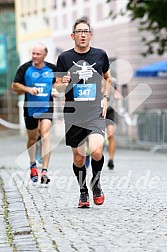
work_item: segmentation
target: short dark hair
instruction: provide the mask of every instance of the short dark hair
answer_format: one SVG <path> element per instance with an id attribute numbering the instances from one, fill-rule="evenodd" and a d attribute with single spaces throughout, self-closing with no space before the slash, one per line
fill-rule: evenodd
<path id="1" fill-rule="evenodd" d="M 87 24 L 90 30 L 91 30 L 90 23 L 89 24 L 89 19 L 86 17 L 80 17 L 82 18 L 78 18 L 75 22 L 73 26 L 73 32 L 74 32 L 77 25 L 81 23 L 83 23 Z"/>
<path id="2" fill-rule="evenodd" d="M 45 51 L 47 55 L 48 52 L 48 48 L 46 47 L 44 47 L 44 51 Z"/>

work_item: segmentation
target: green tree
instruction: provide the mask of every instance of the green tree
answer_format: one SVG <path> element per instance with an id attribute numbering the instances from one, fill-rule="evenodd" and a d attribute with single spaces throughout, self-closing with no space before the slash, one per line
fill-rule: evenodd
<path id="1" fill-rule="evenodd" d="M 121 9 L 119 13 L 115 13 L 111 10 L 110 12 L 110 16 L 114 19 L 119 15 L 123 15 L 128 14 L 130 17 L 131 21 L 135 20 L 139 20 L 140 25 L 139 26 L 139 30 L 142 31 L 147 31 L 151 34 L 150 38 L 146 37 L 142 37 L 142 40 L 147 49 L 141 55 L 146 56 L 155 53 L 160 55 L 164 54 L 167 48 L 167 0 L 128 0 L 125 10 Z M 107 0 L 107 3 L 116 1 L 114 0 Z"/>

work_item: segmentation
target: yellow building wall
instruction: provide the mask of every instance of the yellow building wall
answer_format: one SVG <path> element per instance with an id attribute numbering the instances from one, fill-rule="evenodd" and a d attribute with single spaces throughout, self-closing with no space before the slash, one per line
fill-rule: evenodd
<path id="1" fill-rule="evenodd" d="M 52 0 L 23 0 L 15 0 L 16 25 L 16 31 L 17 49 L 20 56 L 20 59 L 21 63 L 29 59 L 30 55 L 30 50 L 33 44 L 37 42 L 41 42 L 45 43 L 52 51 L 52 41 L 51 34 L 52 36 L 51 27 L 51 20 Z"/>

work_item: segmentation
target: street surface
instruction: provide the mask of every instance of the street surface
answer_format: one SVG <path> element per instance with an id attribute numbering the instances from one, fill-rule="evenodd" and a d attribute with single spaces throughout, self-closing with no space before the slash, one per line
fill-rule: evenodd
<path id="1" fill-rule="evenodd" d="M 56 139 L 52 138 L 52 144 L 53 148 L 49 168 L 49 176 L 52 182 L 48 185 L 32 184 L 29 178 L 29 162 L 26 150 L 26 136 L 20 136 L 12 134 L 4 135 L 1 132 L 0 137 L 0 252 L 22 251 L 41 252 L 86 252 L 167 252 L 167 155 L 164 153 L 127 149 L 117 149 L 115 157 L 115 169 L 111 171 L 107 167 L 107 153 L 106 149 L 104 150 L 105 162 L 102 174 L 101 182 L 105 197 L 105 203 L 100 206 L 94 205 L 91 190 L 90 193 L 90 203 L 91 205 L 89 209 L 78 209 L 79 189 L 72 170 L 72 156 L 71 149 L 65 146 L 63 142 L 57 145 Z M 91 178 L 91 169 L 89 166 L 88 171 L 88 185 Z"/>

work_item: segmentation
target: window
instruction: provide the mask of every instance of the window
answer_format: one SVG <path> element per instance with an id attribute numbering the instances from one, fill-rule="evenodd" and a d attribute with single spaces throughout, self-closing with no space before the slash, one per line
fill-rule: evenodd
<path id="1" fill-rule="evenodd" d="M 77 16 L 77 11 L 73 11 L 72 16 L 72 21 L 74 22 L 77 18 L 78 14 Z"/>
<path id="2" fill-rule="evenodd" d="M 116 59 L 114 58 L 110 58 L 109 60 L 111 73 L 112 77 L 116 78 L 117 77 L 116 74 L 116 62 L 115 64 Z"/>
<path id="3" fill-rule="evenodd" d="M 46 6 L 47 8 L 46 0 L 43 0 L 42 5 L 42 12 L 46 12 Z"/>
<path id="4" fill-rule="evenodd" d="M 103 18 L 103 4 L 98 4 L 96 8 L 97 8 L 97 20 L 101 21 Z"/>
<path id="5" fill-rule="evenodd" d="M 54 0 L 53 4 L 53 8 L 56 9 L 57 9 L 57 0 Z"/>
<path id="6" fill-rule="evenodd" d="M 66 7 L 66 1 L 63 1 L 62 3 L 62 7 Z"/>
<path id="7" fill-rule="evenodd" d="M 34 1 L 33 0 L 34 13 L 35 14 L 37 14 L 38 10 L 38 0 Z"/>
<path id="8" fill-rule="evenodd" d="M 55 17 L 54 20 L 54 30 L 58 30 L 58 24 L 57 17 Z"/>
<path id="9" fill-rule="evenodd" d="M 63 15 L 63 28 L 67 28 L 67 15 Z"/>
<path id="10" fill-rule="evenodd" d="M 89 19 L 88 17 L 90 17 L 90 8 L 88 7 L 89 8 L 85 8 L 84 11 L 84 16 L 88 18 Z"/>

